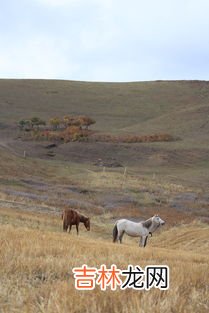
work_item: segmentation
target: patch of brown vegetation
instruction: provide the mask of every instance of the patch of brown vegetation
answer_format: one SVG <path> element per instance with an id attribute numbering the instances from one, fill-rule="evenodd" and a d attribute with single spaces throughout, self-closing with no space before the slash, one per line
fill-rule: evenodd
<path id="1" fill-rule="evenodd" d="M 109 134 L 105 134 L 95 133 L 90 136 L 90 140 L 98 142 L 104 142 L 123 143 L 137 143 L 156 142 L 165 142 L 177 140 L 171 135 L 169 134 L 161 134 L 145 135 L 141 136 L 137 135 L 120 135 L 116 136 Z"/>

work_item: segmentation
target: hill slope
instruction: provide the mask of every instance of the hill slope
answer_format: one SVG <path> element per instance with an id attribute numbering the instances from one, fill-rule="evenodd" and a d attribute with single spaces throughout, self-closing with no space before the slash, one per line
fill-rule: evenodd
<path id="1" fill-rule="evenodd" d="M 209 127 L 209 82 L 203 81 L 168 81 L 121 83 L 98 83 L 67 81 L 43 80 L 0 80 L 0 146 L 8 148 L 10 153 L 12 152 L 22 156 L 25 150 L 32 157 L 44 159 L 48 158 L 45 147 L 46 143 L 23 141 L 17 140 L 17 130 L 15 124 L 19 119 L 39 116 L 47 121 L 54 116 L 63 116 L 67 114 L 85 114 L 93 117 L 96 121 L 94 129 L 114 134 L 132 133 L 139 135 L 165 132 L 180 138 L 182 140 L 165 143 L 125 144 L 97 143 L 81 143 L 77 142 L 61 145 L 54 150 L 54 160 L 58 160 L 90 165 L 94 164 L 98 159 L 102 159 L 105 163 L 111 163 L 114 158 L 119 163 L 141 173 L 158 173 L 162 175 L 170 175 L 183 178 L 198 185 L 203 183 L 208 187 L 209 149 L 208 143 Z"/>
<path id="2" fill-rule="evenodd" d="M 208 186 L 209 180 L 208 113 L 209 82 L 162 82 L 111 84 L 61 81 L 21 80 L 0 80 L 0 87 L 0 276 L 0 306 L 4 313 L 23 312 L 43 312 L 48 313 L 61 312 L 144 312 L 148 313 L 169 312 L 189 312 L 207 313 L 209 308 L 208 297 L 208 244 L 209 228 L 207 224 L 193 219 L 208 222 L 209 212 Z M 182 140 L 165 143 L 126 144 L 87 142 L 70 142 L 66 144 L 59 143 L 54 150 L 54 158 L 47 157 L 46 141 L 25 141 L 18 138 L 15 121 L 36 115 L 47 120 L 54 115 L 62 116 L 69 113 L 90 115 L 97 120 L 95 127 L 101 131 L 114 133 L 123 132 L 146 134 L 163 131 L 179 136 Z M 91 266 L 110 265 L 114 263 L 121 269 L 126 269 L 129 264 L 142 266 L 162 264 L 170 266 L 170 289 L 166 291 L 154 289 L 146 292 L 137 290 L 101 291 L 98 287 L 90 293 L 76 291 L 71 268 L 85 264 Z M 160 214 L 167 224 L 149 238 L 147 247 L 143 249 L 138 248 L 138 239 L 125 237 L 123 245 L 113 244 L 111 236 L 115 219 L 126 218 L 137 220 L 145 219 L 156 213 Z M 80 236 L 76 236 L 73 229 L 71 236 L 62 232 L 60 213 L 65 206 L 71 206 L 79 210 L 91 218 L 91 232 L 84 232 L 83 225 L 80 225 Z M 117 168 L 104 168 L 94 164 L 99 158 L 103 161 L 116 160 L 124 166 Z M 23 151 L 27 152 L 24 159 Z"/>
<path id="3" fill-rule="evenodd" d="M 97 123 L 95 127 L 104 131 L 108 130 L 114 132 L 121 130 L 128 132 L 136 132 L 142 134 L 165 131 L 175 135 L 191 137 L 197 134 L 199 138 L 204 137 L 209 134 L 209 125 L 208 121 L 209 109 L 209 82 L 201 81 L 167 81 L 147 82 L 125 83 L 99 83 L 64 81 L 42 80 L 0 80 L 0 107 L 1 123 L 13 123 L 22 118 L 29 117 L 37 115 L 48 120 L 50 116 L 62 116 L 69 113 L 76 114 L 86 114 L 91 116 L 96 119 Z"/>

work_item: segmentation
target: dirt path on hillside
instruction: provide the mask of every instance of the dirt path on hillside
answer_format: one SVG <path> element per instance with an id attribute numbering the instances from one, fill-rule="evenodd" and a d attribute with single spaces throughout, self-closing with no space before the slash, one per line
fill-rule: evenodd
<path id="1" fill-rule="evenodd" d="M 55 215 L 59 216 L 61 211 L 59 208 L 46 206 L 37 205 L 31 204 L 26 204 L 21 202 L 2 200 L 0 200 L 0 208 L 4 208 L 22 210 L 29 212 L 42 213 Z"/>
<path id="2" fill-rule="evenodd" d="M 0 140 L 0 148 L 2 148 L 2 149 L 7 151 L 11 153 L 16 156 L 21 157 L 19 156 L 24 156 L 22 155 L 13 149 L 11 147 L 12 143 L 11 141 L 9 142 Z M 10 143 L 10 146 L 9 144 Z"/>

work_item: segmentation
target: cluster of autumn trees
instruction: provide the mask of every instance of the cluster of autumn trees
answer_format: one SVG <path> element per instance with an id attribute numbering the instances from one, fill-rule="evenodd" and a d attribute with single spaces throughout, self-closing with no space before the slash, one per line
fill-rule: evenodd
<path id="1" fill-rule="evenodd" d="M 33 117 L 30 119 L 22 119 L 18 122 L 18 126 L 20 130 L 32 130 L 36 127 L 43 126 L 47 125 L 45 124 L 47 123 L 43 120 L 37 117 Z"/>
<path id="2" fill-rule="evenodd" d="M 68 115 L 66 116 L 65 116 L 61 119 L 58 117 L 51 118 L 49 121 L 49 124 L 54 128 L 52 129 L 56 130 L 60 128 L 66 128 L 74 126 L 82 128 L 88 129 L 89 126 L 96 123 L 96 121 L 91 118 L 87 116 L 80 116 Z"/>
<path id="3" fill-rule="evenodd" d="M 171 141 L 176 140 L 171 135 L 167 134 L 157 134 L 140 136 L 138 135 L 119 135 L 117 136 L 109 134 L 104 134 L 89 130 L 89 126 L 93 125 L 96 121 L 87 116 L 67 115 L 62 118 L 57 117 L 49 118 L 51 119 L 47 122 L 37 117 L 32 117 L 34 118 L 19 121 L 18 125 L 20 129 L 30 134 L 24 137 L 26 138 L 40 140 L 60 140 L 65 142 L 76 141 L 83 141 L 90 140 L 94 142 L 104 142 L 127 143 L 154 142 L 167 141 Z"/>
<path id="4" fill-rule="evenodd" d="M 96 123 L 95 120 L 87 116 L 67 115 L 62 118 L 56 117 L 50 118 L 47 124 L 47 122 L 37 117 L 34 117 L 30 119 L 23 119 L 18 122 L 18 126 L 20 130 L 30 132 L 32 138 L 36 139 L 59 140 L 64 140 L 65 142 L 72 141 L 76 141 L 88 137 L 89 131 L 89 126 L 90 126 Z"/>
<path id="5" fill-rule="evenodd" d="M 89 126 L 97 122 L 88 116 L 67 115 L 62 118 L 56 117 L 54 117 L 49 120 L 48 125 L 49 126 L 54 130 L 62 129 L 66 129 L 67 127 L 76 126 L 82 128 L 88 129 Z M 46 121 L 45 121 L 38 117 L 33 117 L 30 119 L 23 119 L 18 122 L 18 125 L 21 130 L 28 130 L 39 129 L 40 126 L 45 126 L 47 125 Z"/>

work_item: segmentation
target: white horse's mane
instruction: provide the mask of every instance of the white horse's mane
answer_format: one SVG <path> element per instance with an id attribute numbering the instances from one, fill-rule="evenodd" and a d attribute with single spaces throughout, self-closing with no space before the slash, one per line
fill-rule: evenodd
<path id="1" fill-rule="evenodd" d="M 151 218 L 147 219 L 147 220 L 142 222 L 143 226 L 147 228 L 149 228 L 152 224 L 153 223 L 152 218 Z"/>

